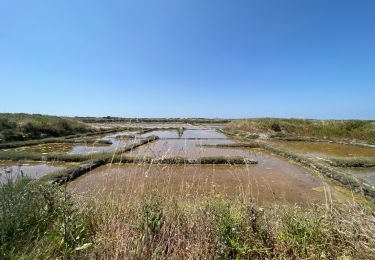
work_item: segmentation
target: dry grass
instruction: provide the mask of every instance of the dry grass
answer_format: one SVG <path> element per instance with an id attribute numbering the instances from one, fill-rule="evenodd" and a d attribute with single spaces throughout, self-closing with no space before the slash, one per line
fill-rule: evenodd
<path id="1" fill-rule="evenodd" d="M 166 179 L 160 185 L 156 184 L 153 189 L 145 189 L 140 195 L 133 192 L 140 187 L 128 185 L 126 194 L 119 193 L 96 197 L 73 194 L 74 204 L 64 205 L 64 199 L 54 198 L 62 203 L 59 207 L 66 215 L 49 219 L 46 233 L 38 233 L 38 237 L 33 241 L 33 245 L 19 243 L 11 252 L 13 258 L 38 259 L 42 258 L 119 259 L 131 258 L 138 259 L 251 259 L 333 259 L 348 257 L 355 259 L 371 259 L 375 257 L 375 220 L 373 211 L 367 210 L 354 203 L 332 201 L 330 193 L 326 194 L 326 203 L 316 204 L 301 208 L 295 205 L 270 204 L 262 208 L 244 193 L 234 197 L 222 197 L 213 192 L 205 196 L 197 195 L 188 198 L 186 194 L 179 196 L 170 196 L 171 179 Z M 55 232 L 60 240 L 68 234 L 83 234 L 84 240 L 62 240 L 56 241 Z M 28 196 L 42 197 L 45 190 L 34 190 Z M 26 230 L 29 237 L 33 237 L 33 230 Z M 70 223 L 67 229 L 60 230 L 66 223 Z M 148 179 L 146 172 L 140 172 L 145 176 L 144 180 Z M 3 195 L 5 203 L 8 197 Z M 30 200 L 24 199 L 25 205 Z M 214 183 L 210 189 L 215 190 Z"/>
<path id="2" fill-rule="evenodd" d="M 351 257 L 355 259 L 370 259 L 375 257 L 375 239 L 372 234 L 375 230 L 375 219 L 370 213 L 354 205 L 347 204 L 339 205 L 317 205 L 307 209 L 290 206 L 274 206 L 267 208 L 261 208 L 250 202 L 244 202 L 237 200 L 223 200 L 215 198 L 185 202 L 177 200 L 169 200 L 152 194 L 139 201 L 133 201 L 123 204 L 116 201 L 98 201 L 90 202 L 88 207 L 93 217 L 89 219 L 88 225 L 91 229 L 95 246 L 89 254 L 102 259 L 122 259 L 127 258 L 150 259 L 211 259 L 215 258 L 232 259 L 236 258 L 257 259 L 268 259 L 273 258 L 292 259 L 336 259 L 340 257 Z"/>

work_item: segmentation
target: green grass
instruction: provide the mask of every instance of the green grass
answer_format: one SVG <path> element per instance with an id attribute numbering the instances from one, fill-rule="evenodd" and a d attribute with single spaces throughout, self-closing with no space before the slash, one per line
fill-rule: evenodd
<path id="1" fill-rule="evenodd" d="M 85 225 L 80 214 L 74 207 L 73 201 L 67 193 L 60 189 L 48 184 L 26 178 L 22 178 L 17 180 L 9 180 L 0 186 L 0 259 L 18 259 L 22 258 L 31 259 L 41 259 L 54 258 L 58 257 L 67 259 L 74 255 L 77 257 L 81 255 L 82 249 L 90 245 L 89 238 L 87 235 Z"/>
<path id="2" fill-rule="evenodd" d="M 239 133 L 243 132 L 251 134 L 266 134 L 272 137 L 287 138 L 305 137 L 306 138 L 314 138 L 330 140 L 337 140 L 350 141 L 354 140 L 371 144 L 375 144 L 375 121 L 369 120 L 319 120 L 297 119 L 260 118 L 262 119 L 257 119 L 235 120 L 227 125 L 226 130 Z"/>
<path id="3" fill-rule="evenodd" d="M 0 142 L 21 141 L 39 139 L 51 137 L 56 137 L 72 135 L 83 133 L 93 132 L 94 129 L 74 119 L 60 117 L 35 114 L 14 114 L 4 113 L 0 115 Z"/>

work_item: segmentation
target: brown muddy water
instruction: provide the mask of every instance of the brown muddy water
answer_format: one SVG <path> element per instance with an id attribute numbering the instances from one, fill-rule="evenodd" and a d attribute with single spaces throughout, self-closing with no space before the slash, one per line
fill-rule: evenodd
<path id="1" fill-rule="evenodd" d="M 23 175 L 35 179 L 39 178 L 53 172 L 65 169 L 70 166 L 76 165 L 75 163 L 71 163 L 49 162 L 27 162 L 29 161 L 22 162 L 4 161 L 0 161 L 0 183 L 4 183 L 8 178 L 13 180 L 19 178 Z"/>
<path id="2" fill-rule="evenodd" d="M 170 157 L 185 157 L 191 159 L 195 159 L 200 157 L 223 156 L 240 156 L 247 157 L 251 154 L 250 150 L 246 151 L 237 149 L 223 149 L 212 147 L 204 147 L 201 145 L 232 144 L 233 142 L 224 135 L 215 129 L 206 128 L 185 130 L 181 136 L 179 134 L 177 130 L 171 130 L 166 131 L 159 130 L 150 132 L 141 136 L 144 137 L 152 135 L 156 135 L 161 139 L 150 144 L 142 146 L 126 154 L 135 157 L 167 158 Z"/>
<path id="3" fill-rule="evenodd" d="M 225 156 L 233 156 L 252 157 L 253 152 L 252 150 L 232 149 L 226 149 L 211 147 L 205 147 L 201 145 L 230 144 L 234 142 L 228 139 L 213 139 L 191 140 L 186 140 L 182 139 L 180 140 L 172 139 L 169 140 L 158 140 L 155 142 L 140 147 L 126 154 L 133 157 L 143 157 L 160 158 L 181 157 L 185 157 L 189 159 L 196 159 L 200 157 Z"/>
<path id="4" fill-rule="evenodd" d="M 262 153 L 259 156 L 259 165 L 253 165 L 238 166 L 200 165 L 152 165 L 118 164 L 106 165 L 98 168 L 74 181 L 70 185 L 71 191 L 90 196 L 114 196 L 124 200 L 141 197 L 150 193 L 155 192 L 162 197 L 193 199 L 207 196 L 226 197 L 241 197 L 249 200 L 253 200 L 261 204 L 266 204 L 275 202 L 305 205 L 312 203 L 326 201 L 326 194 L 330 189 L 322 180 L 310 174 L 303 169 L 279 158 Z"/>
<path id="5" fill-rule="evenodd" d="M 214 139 L 227 139 L 227 137 L 223 134 L 215 130 L 211 129 L 198 129 L 194 130 L 185 130 L 181 138 L 195 138 L 199 139 L 199 138 L 203 139 L 207 138 Z"/>
<path id="6" fill-rule="evenodd" d="M 281 148 L 300 153 L 302 153 L 310 157 L 356 157 L 375 157 L 375 148 L 350 145 L 332 143 L 316 142 L 292 141 L 271 141 L 270 144 L 277 146 Z"/>
<path id="7" fill-rule="evenodd" d="M 173 139 L 180 138 L 179 133 L 177 130 L 156 130 L 154 131 L 148 132 L 141 135 L 142 138 L 148 137 L 154 135 L 158 136 L 159 138 L 166 139 L 171 138 Z"/>

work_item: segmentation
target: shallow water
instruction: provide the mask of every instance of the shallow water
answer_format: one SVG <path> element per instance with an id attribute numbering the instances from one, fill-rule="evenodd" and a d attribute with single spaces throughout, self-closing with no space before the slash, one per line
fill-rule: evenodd
<path id="1" fill-rule="evenodd" d="M 183 157 L 194 159 L 201 157 L 220 156 L 238 156 L 249 157 L 250 151 L 246 151 L 237 149 L 223 149 L 212 147 L 205 147 L 201 145 L 233 144 L 234 143 L 223 134 L 213 129 L 204 128 L 204 130 L 201 125 L 196 127 L 202 127 L 199 129 L 188 129 L 183 132 L 182 136 L 179 136 L 179 132 L 176 130 L 158 130 L 147 133 L 141 136 L 144 137 L 153 135 L 157 135 L 160 139 L 147 145 L 142 146 L 126 154 L 135 157 L 150 157 L 154 158 Z"/>
<path id="2" fill-rule="evenodd" d="M 128 140 L 119 140 L 115 142 L 112 143 L 112 145 L 105 145 L 101 146 L 91 145 L 77 145 L 72 148 L 68 153 L 69 154 L 87 154 L 100 153 L 113 152 L 127 146 L 137 142 L 136 139 L 132 139 Z"/>
<path id="3" fill-rule="evenodd" d="M 114 151 L 135 142 L 133 138 L 126 139 L 121 137 L 133 136 L 137 134 L 137 131 L 124 131 L 102 136 L 91 136 L 83 138 L 71 139 L 82 143 L 52 143 L 27 146 L 16 148 L 13 150 L 18 151 L 33 152 L 45 154 L 54 153 L 82 154 L 86 154 L 106 152 Z M 99 141 L 101 140 L 108 141 L 112 142 L 112 144 L 101 144 Z M 90 143 L 85 143 L 85 141 L 90 141 Z"/>
<path id="4" fill-rule="evenodd" d="M 141 135 L 143 137 L 147 137 L 153 135 L 155 135 L 162 139 L 227 139 L 227 137 L 223 134 L 219 132 L 218 132 L 214 129 L 186 129 L 188 130 L 184 130 L 182 135 L 180 136 L 178 131 L 176 130 L 157 130 L 146 133 Z"/>
<path id="5" fill-rule="evenodd" d="M 199 165 L 148 165 L 116 164 L 99 167 L 88 174 L 79 178 L 71 183 L 70 187 L 73 191 L 84 194 L 102 196 L 102 195 L 117 196 L 123 200 L 132 199 L 132 196 L 138 197 L 156 191 L 159 196 L 168 197 L 175 197 L 191 199 L 212 195 L 220 197 L 241 197 L 254 200 L 261 204 L 277 202 L 305 205 L 314 202 L 321 202 L 325 200 L 324 188 L 326 184 L 321 180 L 311 175 L 300 168 L 281 159 L 262 154 L 259 159 L 259 165 L 237 166 Z"/>
<path id="6" fill-rule="evenodd" d="M 362 147 L 358 146 L 341 144 L 330 143 L 318 142 L 290 141 L 272 141 L 270 143 L 276 146 L 286 149 L 304 154 L 311 157 L 350 157 L 357 156 L 370 157 L 375 157 L 375 148 Z"/>
<path id="7" fill-rule="evenodd" d="M 196 140 L 172 139 L 170 140 L 158 140 L 147 145 L 142 146 L 126 154 L 127 155 L 135 157 L 146 157 L 159 158 L 178 157 L 176 156 L 185 157 L 191 159 L 195 159 L 200 157 L 217 156 L 236 156 L 249 157 L 249 154 L 254 153 L 250 150 L 236 149 L 226 149 L 211 147 L 205 147 L 201 145 L 230 144 L 234 142 L 228 139 L 210 139 Z"/>
<path id="8" fill-rule="evenodd" d="M 177 130 L 158 130 L 154 131 L 148 132 L 140 136 L 144 138 L 147 137 L 154 135 L 158 136 L 160 138 L 164 139 L 171 138 L 175 139 L 176 138 L 180 138 L 179 134 Z"/>
<path id="9" fill-rule="evenodd" d="M 23 173 L 23 176 L 27 176 L 34 179 L 39 178 L 53 172 L 64 169 L 68 167 L 77 164 L 71 163 L 49 162 L 20 162 L 4 161 L 0 161 L 0 183 L 2 183 L 8 179 L 8 178 L 13 179 L 19 178 Z"/>
<path id="10" fill-rule="evenodd" d="M 123 132 L 118 132 L 113 134 L 107 135 L 101 138 L 101 140 L 109 141 L 113 143 L 110 145 L 98 145 L 94 144 L 86 145 L 76 145 L 67 153 L 70 154 L 83 154 L 102 153 L 115 151 L 137 142 L 137 138 L 128 138 L 130 139 L 119 138 L 117 137 L 130 136 L 136 135 L 137 131 L 121 131 Z"/>
<path id="11" fill-rule="evenodd" d="M 372 185 L 375 185 L 375 167 L 364 168 L 358 167 L 354 167 L 352 168 L 341 168 L 342 171 L 352 174 L 356 177 L 365 180 Z"/>
<path id="12" fill-rule="evenodd" d="M 227 137 L 223 134 L 212 129 L 198 129 L 194 130 L 185 130 L 183 133 L 182 138 L 198 138 L 196 139 L 202 138 L 202 139 L 206 138 L 223 139 L 227 139 Z"/>

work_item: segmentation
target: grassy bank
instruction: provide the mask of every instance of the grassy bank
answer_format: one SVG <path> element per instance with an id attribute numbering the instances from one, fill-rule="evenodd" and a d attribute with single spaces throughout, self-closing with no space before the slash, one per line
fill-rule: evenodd
<path id="1" fill-rule="evenodd" d="M 143 259 L 215 259 L 307 259 L 335 259 L 339 258 L 370 259 L 375 258 L 375 224 L 374 213 L 352 204 L 336 204 L 316 205 L 303 209 L 298 207 L 270 205 L 266 208 L 260 208 L 250 201 L 230 200 L 210 197 L 200 200 L 187 201 L 161 197 L 151 193 L 138 200 L 127 198 L 121 201 L 104 198 L 97 200 L 74 200 L 63 189 L 36 181 L 22 180 L 15 183 L 11 182 L 0 187 L 0 200 L 1 258 L 6 259 L 18 258 L 35 259 L 57 258 L 62 259 L 94 258 L 99 259 L 122 259 L 126 258 Z"/>
<path id="2" fill-rule="evenodd" d="M 59 137 L 38 139 L 22 141 L 14 141 L 10 142 L 0 143 L 0 149 L 6 149 L 15 148 L 40 144 L 57 143 L 101 143 L 108 144 L 109 142 L 105 140 L 98 140 L 100 141 L 92 140 L 88 137 L 96 136 L 129 130 L 135 130 L 132 128 L 126 128 L 116 127 L 118 128 L 105 129 L 101 130 L 96 129 L 92 132 L 78 134 Z"/>
<path id="3" fill-rule="evenodd" d="M 134 123 L 227 123 L 231 121 L 228 119 L 221 119 L 217 118 L 212 119 L 208 118 L 130 118 L 112 117 L 108 116 L 106 117 L 76 117 L 77 120 L 88 123 L 109 123 L 113 122 Z"/>
<path id="4" fill-rule="evenodd" d="M 375 144 L 375 121 L 369 120 L 319 120 L 297 119 L 262 118 L 260 119 L 234 120 L 227 125 L 226 130 L 236 133 L 244 133 L 256 135 L 263 134 L 272 137 L 276 137 L 295 140 L 299 137 L 308 138 L 313 138 L 329 140 L 352 141 L 364 142 L 371 144 Z"/>
<path id="5" fill-rule="evenodd" d="M 330 158 L 326 161 L 331 165 L 337 167 L 375 167 L 375 158 L 358 157 L 350 158 L 344 158 L 337 157 L 333 158 Z"/>
<path id="6" fill-rule="evenodd" d="M 92 128 L 74 119 L 53 116 L 34 114 L 16 114 L 4 113 L 0 115 L 0 142 L 22 141 L 53 137 L 58 137 L 78 134 L 91 132 L 95 131 Z"/>
<path id="7" fill-rule="evenodd" d="M 226 148 L 250 148 L 248 149 L 255 148 L 259 148 L 261 147 L 259 143 L 253 142 L 249 142 L 247 143 L 241 143 L 223 144 L 213 144 L 215 145 L 207 144 L 198 145 L 196 146 L 209 147 Z"/>

